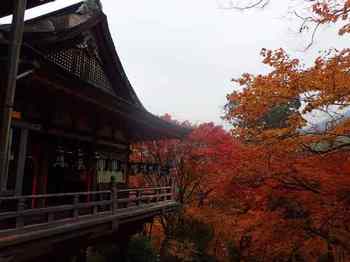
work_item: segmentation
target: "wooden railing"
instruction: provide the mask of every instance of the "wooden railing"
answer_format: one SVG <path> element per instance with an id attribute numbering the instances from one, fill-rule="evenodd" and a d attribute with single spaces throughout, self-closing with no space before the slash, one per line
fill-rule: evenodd
<path id="1" fill-rule="evenodd" d="M 34 195 L 22 196 L 0 197 L 0 234 L 3 230 L 22 229 L 36 225 L 48 225 L 66 221 L 78 220 L 92 216 L 113 215 L 127 208 L 135 208 L 153 203 L 172 200 L 173 196 L 172 187 L 167 186 L 165 187 L 156 187 L 125 189 L 118 189 L 114 187 L 110 190 L 104 191 L 86 192 Z"/>

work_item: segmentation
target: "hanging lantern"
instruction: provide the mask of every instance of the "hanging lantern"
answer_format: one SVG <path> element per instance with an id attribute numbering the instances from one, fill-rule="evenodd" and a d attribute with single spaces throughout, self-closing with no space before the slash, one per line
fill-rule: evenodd
<path id="1" fill-rule="evenodd" d="M 147 165 L 146 163 L 146 173 L 149 174 L 152 172 L 151 167 L 152 166 L 148 163 Z"/>
<path id="2" fill-rule="evenodd" d="M 169 168 L 165 167 L 162 167 L 160 171 L 160 176 L 168 176 L 169 174 Z"/>
<path id="3" fill-rule="evenodd" d="M 140 169 L 141 173 L 146 173 L 147 172 L 147 168 L 145 163 L 141 163 L 140 165 Z"/>
<path id="4" fill-rule="evenodd" d="M 157 163 L 156 167 L 156 171 L 159 173 L 161 173 L 162 169 L 159 163 L 158 165 Z"/>
<path id="5" fill-rule="evenodd" d="M 132 165 L 133 173 L 136 174 L 139 172 L 139 165 L 136 163 L 137 164 L 133 163 Z"/>
<path id="6" fill-rule="evenodd" d="M 56 151 L 56 158 L 55 162 L 53 166 L 55 167 L 59 167 L 64 168 L 65 166 L 65 152 L 63 148 L 64 147 L 58 146 L 57 150 Z"/>
<path id="7" fill-rule="evenodd" d="M 146 166 L 145 169 L 146 167 L 146 172 L 147 174 L 151 174 L 153 171 L 152 165 L 148 163 L 149 164 L 144 165 Z"/>
<path id="8" fill-rule="evenodd" d="M 94 159 L 97 160 L 101 158 L 101 156 L 99 152 L 94 152 Z"/>
<path id="9" fill-rule="evenodd" d="M 84 157 L 84 155 L 82 149 L 79 148 L 77 152 L 77 164 L 76 162 L 77 169 L 78 171 L 85 170 Z"/>
<path id="10" fill-rule="evenodd" d="M 136 165 L 137 174 L 141 173 L 141 165 L 142 164 L 138 163 Z"/>
<path id="11" fill-rule="evenodd" d="M 152 173 L 157 173 L 158 167 L 158 165 L 156 164 L 152 164 Z"/>
<path id="12" fill-rule="evenodd" d="M 65 150 L 65 167 L 69 167 L 74 168 L 76 161 L 75 163 L 74 152 L 71 150 Z"/>
<path id="13" fill-rule="evenodd" d="M 171 175 L 170 174 L 170 169 L 169 165 L 166 169 L 167 176 Z"/>

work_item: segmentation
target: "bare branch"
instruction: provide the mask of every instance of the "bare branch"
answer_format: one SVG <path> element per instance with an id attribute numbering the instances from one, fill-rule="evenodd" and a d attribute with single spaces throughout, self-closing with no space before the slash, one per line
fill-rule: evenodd
<path id="1" fill-rule="evenodd" d="M 248 3 L 247 5 L 243 6 L 239 6 L 234 4 L 232 0 L 228 3 L 231 3 L 227 6 L 224 6 L 217 1 L 219 8 L 222 9 L 232 10 L 233 9 L 242 11 L 259 7 L 263 9 L 265 7 L 269 4 L 270 0 L 259 0 L 255 1 L 252 3 Z"/>

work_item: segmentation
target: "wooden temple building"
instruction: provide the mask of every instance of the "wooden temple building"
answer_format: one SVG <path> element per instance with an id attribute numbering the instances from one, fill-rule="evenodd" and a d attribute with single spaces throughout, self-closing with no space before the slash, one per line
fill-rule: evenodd
<path id="1" fill-rule="evenodd" d="M 24 22 L 23 36 L 16 80 L 16 89 L 12 113 L 9 161 L 6 176 L 1 178 L 4 186 L 0 193 L 0 261 L 39 261 L 51 251 L 67 250 L 67 245 L 79 251 L 101 238 L 125 239 L 139 230 L 143 223 L 157 215 L 172 212 L 177 208 L 172 185 L 156 185 L 146 188 L 129 188 L 129 165 L 130 144 L 141 141 L 183 137 L 190 131 L 152 115 L 143 106 L 134 91 L 124 71 L 115 49 L 108 26 L 107 19 L 98 2 L 83 2 Z M 10 44 L 10 25 L 1 25 L 0 30 L 0 68 L 5 68 Z M 11 2 L 0 3 L 0 15 L 8 15 L 6 3 Z M 158 172 L 160 167 L 156 165 L 147 167 L 147 172 Z M 28 1 L 28 6 L 33 7 L 45 1 Z"/>

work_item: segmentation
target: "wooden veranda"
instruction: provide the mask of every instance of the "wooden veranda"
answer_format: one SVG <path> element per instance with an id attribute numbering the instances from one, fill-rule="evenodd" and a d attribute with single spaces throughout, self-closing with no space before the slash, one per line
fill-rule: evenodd
<path id="1" fill-rule="evenodd" d="M 91 192 L 33 195 L 27 196 L 0 197 L 1 206 L 12 206 L 6 212 L 2 211 L 0 215 L 0 259 L 9 258 L 13 261 L 29 261 L 38 257 L 46 252 L 55 244 L 71 240 L 78 239 L 79 246 L 88 245 L 96 239 L 119 233 L 121 227 L 131 222 L 133 229 L 146 221 L 151 221 L 154 217 L 175 211 L 179 207 L 174 198 L 173 187 L 156 187 L 140 188 L 117 190 L 116 188 L 111 190 Z M 34 200 L 39 201 L 37 207 L 31 207 Z"/>

